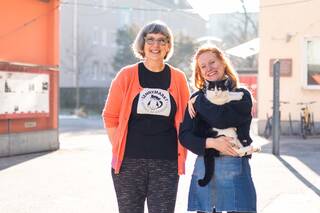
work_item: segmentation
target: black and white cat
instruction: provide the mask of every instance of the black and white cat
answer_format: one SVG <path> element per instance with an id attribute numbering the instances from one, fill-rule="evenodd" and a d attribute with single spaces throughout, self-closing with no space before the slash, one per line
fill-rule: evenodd
<path id="1" fill-rule="evenodd" d="M 218 105 L 223 105 L 232 101 L 237 101 L 241 100 L 243 96 L 243 92 L 234 92 L 230 91 L 231 86 L 231 82 L 227 78 L 226 80 L 210 82 L 206 82 L 206 86 L 204 90 L 205 96 L 211 103 Z M 233 137 L 232 143 L 235 150 L 241 158 L 242 156 L 250 155 L 254 152 L 260 151 L 260 147 L 255 147 L 251 145 L 247 146 L 242 145 L 238 138 L 237 131 L 236 127 L 231 127 L 224 129 L 219 129 L 213 127 L 207 131 L 206 137 L 213 137 L 215 138 L 223 136 Z M 199 185 L 203 186 L 207 185 L 210 181 L 213 175 L 214 167 L 214 160 L 217 150 L 209 148 L 205 150 L 204 160 L 205 168 L 205 175 L 203 179 L 198 180 Z"/>

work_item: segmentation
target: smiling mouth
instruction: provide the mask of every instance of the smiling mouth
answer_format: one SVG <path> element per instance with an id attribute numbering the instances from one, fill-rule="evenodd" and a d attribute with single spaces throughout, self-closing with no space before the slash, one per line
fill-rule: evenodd
<path id="1" fill-rule="evenodd" d="M 154 54 L 159 54 L 161 52 L 158 50 L 152 50 L 154 51 L 149 51 Z"/>
<path id="2" fill-rule="evenodd" d="M 211 71 L 207 73 L 207 76 L 210 77 L 215 76 L 217 73 L 217 71 Z"/>

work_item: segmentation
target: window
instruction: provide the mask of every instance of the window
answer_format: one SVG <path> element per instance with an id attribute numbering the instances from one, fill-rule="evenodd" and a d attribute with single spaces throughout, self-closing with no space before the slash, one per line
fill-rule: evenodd
<path id="1" fill-rule="evenodd" d="M 130 22 L 131 12 L 130 10 L 124 10 L 120 12 L 121 16 L 121 19 L 119 19 L 120 23 L 120 25 L 121 27 L 127 25 L 129 25 Z"/>
<path id="2" fill-rule="evenodd" d="M 99 79 L 99 62 L 98 61 L 94 61 L 93 63 L 92 72 L 93 76 L 93 80 L 95 80 Z"/>
<path id="3" fill-rule="evenodd" d="M 102 34 L 102 46 L 107 46 L 107 30 L 105 29 L 103 29 Z"/>
<path id="4" fill-rule="evenodd" d="M 99 9 L 101 7 L 100 2 L 101 4 L 100 0 L 92 0 L 92 4 L 94 5 L 94 8 Z"/>
<path id="5" fill-rule="evenodd" d="M 112 49 L 116 49 L 118 47 L 116 41 L 117 36 L 117 32 L 116 31 L 112 31 L 111 33 L 110 31 L 110 35 L 109 39 L 111 42 L 111 47 Z"/>
<path id="6" fill-rule="evenodd" d="M 320 37 L 314 37 L 310 38 L 305 38 L 304 43 L 305 53 L 303 66 L 304 84 L 305 87 L 311 89 L 320 89 Z"/>
<path id="7" fill-rule="evenodd" d="M 94 45 L 97 45 L 99 40 L 98 36 L 99 38 L 99 30 L 97 26 L 94 26 L 93 31 L 93 41 L 92 41 Z"/>
<path id="8" fill-rule="evenodd" d="M 109 67 L 107 63 L 103 63 L 103 66 L 101 70 L 101 80 L 106 80 L 106 76 L 108 72 L 108 67 Z"/>
<path id="9" fill-rule="evenodd" d="M 145 18 L 146 19 L 145 15 L 145 11 L 139 11 L 138 15 L 139 17 L 139 22 L 144 22 Z"/>
<path id="10" fill-rule="evenodd" d="M 107 2 L 107 0 L 103 0 L 103 10 L 106 10 L 108 5 Z"/>

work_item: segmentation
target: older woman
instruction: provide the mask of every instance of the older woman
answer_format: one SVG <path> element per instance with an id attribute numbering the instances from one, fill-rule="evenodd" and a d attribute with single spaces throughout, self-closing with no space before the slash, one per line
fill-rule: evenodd
<path id="1" fill-rule="evenodd" d="M 144 213 L 144 204 L 146 199 L 149 213 L 174 213 L 179 175 L 184 173 L 184 167 L 186 156 L 186 149 L 179 144 L 177 134 L 179 125 L 183 118 L 184 110 L 186 108 L 189 97 L 189 91 L 184 73 L 166 63 L 165 60 L 169 59 L 173 52 L 173 36 L 168 26 L 162 22 L 156 21 L 144 26 L 137 35 L 133 45 L 133 52 L 141 61 L 135 64 L 123 67 L 112 82 L 102 115 L 109 139 L 112 145 L 112 176 L 117 197 L 119 210 L 120 213 Z"/>
<path id="2" fill-rule="evenodd" d="M 214 46 L 210 45 L 199 48 L 194 57 L 194 85 L 198 90 L 192 97 L 189 107 L 190 113 L 185 113 L 184 122 L 181 124 L 179 137 L 182 144 L 188 149 L 198 155 L 192 176 L 189 193 L 188 208 L 189 211 L 207 212 L 256 212 L 256 191 L 252 180 L 249 161 L 250 155 L 242 157 L 238 154 L 239 149 L 232 144 L 233 138 L 223 136 L 215 138 L 207 134 L 213 127 L 218 129 L 235 128 L 237 132 L 237 138 L 243 147 L 249 146 L 252 141 L 249 133 L 252 116 L 251 115 L 252 102 L 250 92 L 244 88 L 240 88 L 237 75 L 221 50 Z M 224 103 L 214 100 L 221 97 L 209 96 L 210 85 L 220 85 L 223 84 L 229 88 L 223 94 Z M 212 173 L 209 175 L 213 177 L 207 185 L 199 182 L 205 175 L 208 170 Z M 212 154 L 214 158 L 209 160 L 214 161 L 211 168 L 206 167 L 210 164 L 206 155 L 209 149 L 213 150 Z M 244 95 L 236 100 L 231 98 L 231 95 L 236 93 Z"/>

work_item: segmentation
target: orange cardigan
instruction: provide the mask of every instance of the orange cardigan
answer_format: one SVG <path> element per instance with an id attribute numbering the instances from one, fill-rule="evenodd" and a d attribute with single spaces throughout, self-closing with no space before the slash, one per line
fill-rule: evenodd
<path id="1" fill-rule="evenodd" d="M 144 89 L 139 85 L 138 68 L 138 64 L 134 64 L 126 67 L 119 71 L 115 78 L 112 82 L 110 87 L 108 96 L 102 114 L 105 128 L 117 128 L 114 137 L 111 142 L 112 146 L 112 166 L 115 170 L 116 174 L 120 172 L 120 168 L 123 160 L 126 144 L 126 139 L 128 128 L 128 123 L 131 112 L 131 109 L 134 98 Z M 183 72 L 174 67 L 170 66 L 171 74 L 171 82 L 168 91 L 173 97 L 177 105 L 177 111 L 175 117 L 175 126 L 179 134 L 179 126 L 182 121 L 189 97 L 189 91 L 186 78 Z M 185 148 L 180 143 L 177 137 L 178 149 L 178 174 L 185 174 L 185 164 L 187 152 Z"/>

